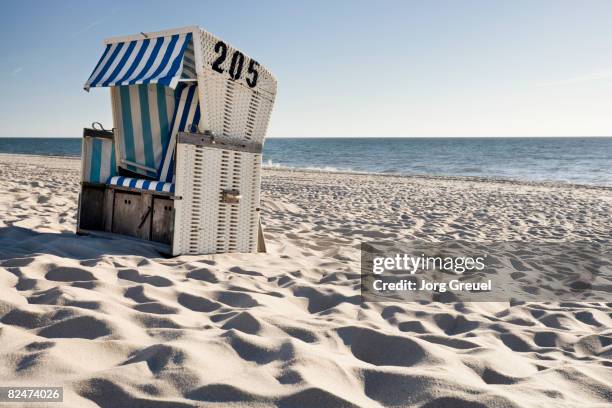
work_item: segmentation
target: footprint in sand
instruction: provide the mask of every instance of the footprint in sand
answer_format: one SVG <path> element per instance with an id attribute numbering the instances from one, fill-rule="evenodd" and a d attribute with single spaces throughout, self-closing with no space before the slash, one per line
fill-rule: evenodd
<path id="1" fill-rule="evenodd" d="M 46 279 L 56 281 L 64 282 L 85 281 L 91 281 L 96 279 L 92 273 L 83 269 L 66 267 L 59 267 L 49 271 L 45 276 Z"/>
<path id="2" fill-rule="evenodd" d="M 159 276 L 154 275 L 140 274 L 137 270 L 131 269 L 126 269 L 118 272 L 118 278 L 128 280 L 139 283 L 143 283 L 158 287 L 166 287 L 174 285 L 169 279 Z"/>

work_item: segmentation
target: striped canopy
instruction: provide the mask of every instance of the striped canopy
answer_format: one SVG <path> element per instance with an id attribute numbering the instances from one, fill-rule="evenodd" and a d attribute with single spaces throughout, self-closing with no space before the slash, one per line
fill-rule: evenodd
<path id="1" fill-rule="evenodd" d="M 190 77 L 194 74 L 193 63 L 192 33 L 184 33 L 164 37 L 148 38 L 126 42 L 109 43 L 84 87 L 87 91 L 92 87 L 106 87 L 141 84 L 152 84 L 156 83 L 175 88 L 180 78 Z"/>

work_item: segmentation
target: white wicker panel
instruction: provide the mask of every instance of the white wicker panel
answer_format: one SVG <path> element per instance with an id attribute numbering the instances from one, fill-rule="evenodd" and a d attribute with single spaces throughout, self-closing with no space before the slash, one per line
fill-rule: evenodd
<path id="1" fill-rule="evenodd" d="M 203 30 L 200 37 L 203 65 L 199 71 L 198 80 L 204 119 L 204 128 L 214 135 L 223 135 L 241 140 L 252 140 L 262 144 L 264 140 L 276 94 L 276 81 L 267 69 L 259 65 L 250 67 L 252 59 Z M 232 61 L 237 52 L 243 56 L 241 75 L 233 79 L 231 74 L 239 71 L 235 66 L 232 72 Z M 253 84 L 254 73 L 249 71 L 249 67 L 257 71 L 257 83 Z M 218 47 L 221 42 L 224 46 Z M 225 58 L 220 57 L 225 54 Z"/>
<path id="2" fill-rule="evenodd" d="M 195 146 L 191 148 L 193 151 L 193 159 L 191 169 L 191 183 L 190 187 L 192 191 L 191 200 L 191 211 L 189 215 L 189 219 L 185 220 L 189 226 L 189 232 L 187 249 L 187 253 L 199 253 L 207 250 L 201 248 L 203 245 L 201 233 L 203 225 L 202 226 L 203 213 L 206 207 L 205 203 L 206 197 L 204 193 L 205 189 L 204 183 L 206 179 L 205 174 L 205 163 L 203 159 L 203 151 L 201 147 Z"/>
<path id="3" fill-rule="evenodd" d="M 252 96 L 247 115 L 246 132 L 245 134 L 253 134 L 252 139 L 258 139 L 255 141 L 262 143 L 267 132 L 269 121 L 275 100 L 271 100 L 264 98 L 260 98 L 255 93 Z M 261 139 L 257 138 L 261 137 Z"/>
<path id="4" fill-rule="evenodd" d="M 217 221 L 220 216 L 221 209 L 219 204 L 218 191 L 221 176 L 219 169 L 221 166 L 221 150 L 217 149 L 207 149 L 199 146 L 195 148 L 202 152 L 202 158 L 203 162 L 202 171 L 197 177 L 201 177 L 201 182 L 202 188 L 200 192 L 202 208 L 200 216 L 200 231 L 197 244 L 192 246 L 197 247 L 197 252 L 191 253 L 216 253 L 217 235 Z"/>
<path id="5" fill-rule="evenodd" d="M 175 202 L 175 234 L 173 249 L 173 254 L 203 254 L 233 252 L 256 252 L 259 215 L 257 210 L 259 202 L 261 155 L 243 152 L 217 149 L 179 143 L 177 149 L 176 195 L 183 198 Z M 242 196 L 239 203 L 222 203 L 223 191 L 237 189 Z"/>
<path id="6" fill-rule="evenodd" d="M 232 175 L 233 167 L 231 161 L 232 152 L 228 151 L 221 151 L 221 164 L 219 170 L 220 176 L 217 196 L 220 203 L 219 208 L 219 214 L 216 227 L 216 252 L 220 253 L 229 252 L 233 249 L 230 244 L 230 234 L 231 236 L 230 225 L 231 209 L 230 205 L 221 202 L 221 198 L 222 194 L 225 189 L 237 188 L 232 181 Z"/>
<path id="7" fill-rule="evenodd" d="M 233 56 L 235 52 L 241 52 L 244 57 L 243 70 L 241 77 L 236 80 L 245 86 L 250 86 L 246 79 L 252 79 L 253 75 L 247 75 L 250 62 L 253 59 L 248 56 L 217 37 L 201 29 L 201 40 L 203 64 L 205 69 L 211 69 L 213 64 L 220 58 L 222 52 L 221 48 L 214 49 L 220 41 L 227 47 L 224 60 L 218 66 L 224 71 L 221 75 L 226 79 L 230 79 L 230 69 Z M 256 85 L 253 89 L 267 95 L 267 97 L 273 100 L 276 94 L 277 88 L 277 81 L 267 68 L 257 63 L 256 67 L 258 74 Z"/>
<path id="8" fill-rule="evenodd" d="M 256 252 L 257 248 L 257 241 L 259 218 L 259 211 L 260 199 L 259 195 L 260 189 L 261 154 L 253 154 L 243 153 L 241 177 L 242 183 L 241 195 L 242 195 L 239 211 L 239 232 L 237 238 L 237 244 L 239 248 L 245 248 L 240 251 L 249 252 Z"/>
<path id="9" fill-rule="evenodd" d="M 195 146 L 183 144 L 177 144 L 177 155 L 175 175 L 175 195 L 182 198 L 174 201 L 175 220 L 174 218 L 173 256 L 188 252 L 190 226 L 189 221 L 191 217 L 193 198 L 193 191 L 190 187 L 193 181 L 192 179 L 191 166 L 194 161 L 195 150 Z"/>
<path id="10" fill-rule="evenodd" d="M 236 189 L 241 193 L 240 203 L 220 203 L 220 214 L 217 231 L 218 236 L 217 247 L 217 252 L 256 252 L 257 246 L 257 237 L 259 197 L 259 183 L 260 155 L 245 152 L 223 151 L 222 168 L 221 173 L 220 196 L 225 189 Z"/>

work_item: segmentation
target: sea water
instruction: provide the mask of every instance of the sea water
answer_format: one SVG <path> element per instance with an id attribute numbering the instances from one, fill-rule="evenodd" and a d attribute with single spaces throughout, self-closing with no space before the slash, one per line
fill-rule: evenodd
<path id="1" fill-rule="evenodd" d="M 493 138 L 267 138 L 264 148 L 264 166 L 287 168 L 380 173 L 391 174 L 489 177 L 533 181 L 552 181 L 607 186 L 612 186 L 612 138 L 593 138 L 583 137 L 561 138 Z M 0 153 L 70 156 L 79 157 L 81 150 L 81 140 L 77 138 L 42 138 L 38 139 L 16 138 L 0 139 Z"/>

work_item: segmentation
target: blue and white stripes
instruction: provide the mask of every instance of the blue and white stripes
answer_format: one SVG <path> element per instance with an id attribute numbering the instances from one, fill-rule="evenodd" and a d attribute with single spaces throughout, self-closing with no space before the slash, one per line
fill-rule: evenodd
<path id="1" fill-rule="evenodd" d="M 107 184 L 119 186 L 152 191 L 174 193 L 174 183 L 169 183 L 157 181 L 140 179 L 118 176 L 113 176 L 108 179 Z"/>
<path id="2" fill-rule="evenodd" d="M 108 139 L 89 137 L 84 137 L 82 147 L 82 181 L 93 183 L 104 183 L 110 177 L 116 174 L 116 163 L 115 158 L 114 143 L 112 139 Z"/>
<path id="3" fill-rule="evenodd" d="M 85 86 L 86 91 L 93 87 L 110 87 L 113 105 L 114 131 L 115 145 L 112 149 L 112 163 L 99 164 L 94 154 L 86 164 L 88 168 L 84 173 L 94 182 L 103 182 L 135 188 L 169 191 L 174 177 L 174 153 L 178 131 L 197 130 L 201 117 L 197 85 L 178 83 L 183 80 L 196 79 L 193 37 L 191 32 L 184 33 L 108 44 Z M 118 166 L 153 179 L 157 178 L 160 182 L 120 177 L 115 177 Z M 90 150 L 101 149 L 100 141 L 87 145 Z"/>
<path id="4" fill-rule="evenodd" d="M 189 41 L 186 49 L 184 55 L 183 64 L 182 79 L 197 79 L 195 64 L 195 57 L 193 41 Z"/>
<path id="5" fill-rule="evenodd" d="M 190 85 L 176 91 L 180 93 L 177 103 L 170 137 L 164 151 L 162 161 L 159 168 L 158 177 L 159 180 L 169 182 L 173 181 L 174 175 L 174 156 L 178 133 L 182 131 L 197 131 L 199 126 L 201 111 L 199 102 L 198 85 Z"/>
<path id="6" fill-rule="evenodd" d="M 175 88 L 182 75 L 184 62 L 183 58 L 188 45 L 192 40 L 192 33 L 184 33 L 165 37 L 161 37 L 108 44 L 102 56 L 84 87 L 87 91 L 92 87 L 105 87 L 114 86 L 157 83 Z"/>
<path id="7" fill-rule="evenodd" d="M 116 140 L 119 144 L 120 156 L 119 165 L 132 171 L 149 176 L 156 176 L 161 162 L 164 150 L 170 138 L 171 125 L 175 108 L 175 91 L 169 87 L 157 84 L 111 87 L 111 95 L 113 99 L 115 135 Z"/>

